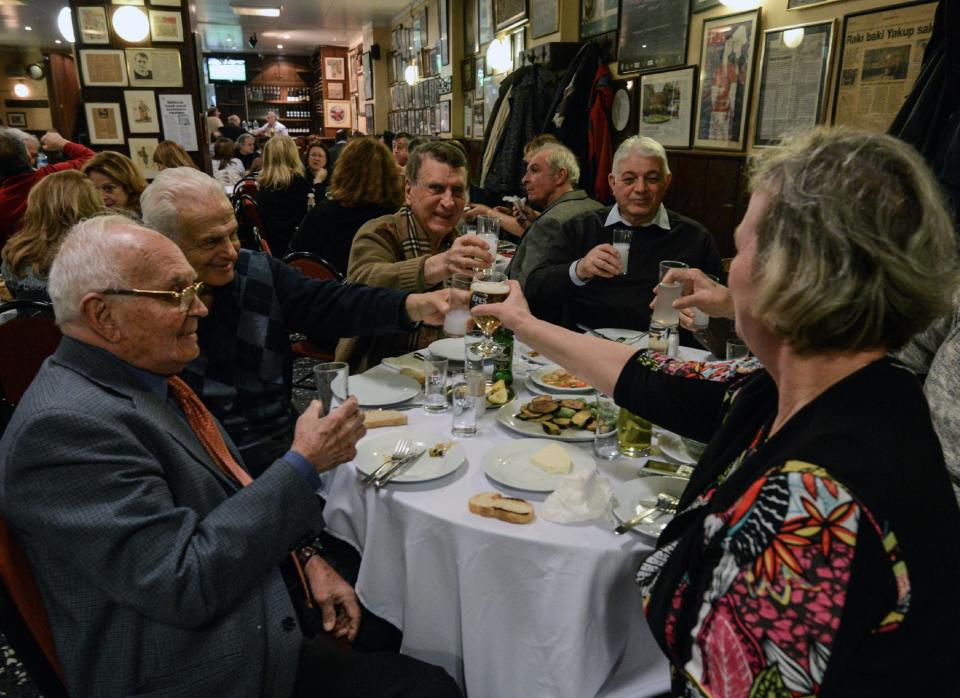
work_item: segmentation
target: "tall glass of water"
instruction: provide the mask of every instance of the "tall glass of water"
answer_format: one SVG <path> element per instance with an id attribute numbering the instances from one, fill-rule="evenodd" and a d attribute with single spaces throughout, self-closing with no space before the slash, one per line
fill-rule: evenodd
<path id="1" fill-rule="evenodd" d="M 613 460 L 619 457 L 620 453 L 618 439 L 618 430 L 619 408 L 609 397 L 597 394 L 595 403 L 596 411 L 593 453 L 599 458 L 606 460 Z"/>
<path id="2" fill-rule="evenodd" d="M 500 232 L 500 219 L 492 216 L 478 216 L 476 220 L 477 222 L 477 236 L 488 245 L 488 250 L 493 258 L 493 261 L 488 268 L 493 269 L 495 265 Z"/>
<path id="3" fill-rule="evenodd" d="M 509 296 L 510 288 L 505 274 L 490 270 L 477 272 L 471 284 L 471 290 L 470 307 L 503 302 Z M 499 328 L 501 323 L 499 318 L 492 316 L 474 316 L 474 320 L 484 334 L 484 339 L 477 348 L 478 352 L 483 356 L 489 358 L 497 354 L 498 348 L 492 337 L 495 331 Z"/>
<path id="4" fill-rule="evenodd" d="M 320 412 L 323 417 L 344 402 L 348 396 L 348 377 L 349 371 L 348 364 L 343 362 L 318 363 L 313 369 L 317 386 L 317 398 L 321 404 Z"/>
<path id="5" fill-rule="evenodd" d="M 626 275 L 628 270 L 628 262 L 629 254 L 632 238 L 632 230 L 628 228 L 618 228 L 613 229 L 612 240 L 612 244 L 619 256 L 622 266 L 622 270 L 619 275 Z"/>
<path id="6" fill-rule="evenodd" d="M 673 307 L 673 302 L 681 297 L 683 290 L 683 284 L 679 281 L 664 284 L 663 279 L 671 269 L 682 268 L 688 268 L 687 264 L 677 261 L 665 260 L 660 262 L 659 269 L 660 283 L 658 287 L 652 318 L 652 322 L 666 326 L 677 326 L 679 322 L 679 311 Z"/>
<path id="7" fill-rule="evenodd" d="M 449 281 L 449 302 L 450 308 L 444 318 L 443 329 L 445 334 L 450 337 L 460 337 L 465 335 L 472 324 L 469 311 L 470 303 L 470 289 L 473 279 L 472 275 L 466 274 L 454 274 Z"/>

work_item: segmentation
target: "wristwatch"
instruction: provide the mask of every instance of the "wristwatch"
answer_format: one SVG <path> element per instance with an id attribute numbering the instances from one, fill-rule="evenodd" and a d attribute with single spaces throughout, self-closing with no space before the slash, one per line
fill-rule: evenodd
<path id="1" fill-rule="evenodd" d="M 313 557 L 317 555 L 322 555 L 324 549 L 318 537 L 304 545 L 299 547 L 296 551 L 297 558 L 301 565 L 301 566 L 305 566 L 308 561 Z"/>

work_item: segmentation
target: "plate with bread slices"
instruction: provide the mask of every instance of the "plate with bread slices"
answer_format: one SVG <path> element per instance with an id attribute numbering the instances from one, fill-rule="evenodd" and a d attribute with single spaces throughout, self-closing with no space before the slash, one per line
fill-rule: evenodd
<path id="1" fill-rule="evenodd" d="M 353 462 L 355 468 L 362 476 L 371 474 L 390 459 L 398 442 L 402 439 L 409 439 L 412 451 L 422 451 L 422 455 L 408 466 L 404 466 L 403 471 L 391 479 L 391 483 L 404 483 L 423 482 L 443 477 L 457 470 L 466 460 L 466 455 L 462 445 L 450 437 L 449 433 L 442 430 L 411 429 L 406 428 L 401 430 L 393 430 L 372 436 L 361 441 L 357 448 L 357 455 Z"/>
<path id="2" fill-rule="evenodd" d="M 499 444 L 483 455 L 481 463 L 484 472 L 495 481 L 513 488 L 538 492 L 552 492 L 569 474 L 596 470 L 596 463 L 592 457 L 579 448 L 545 439 L 520 439 Z"/>
<path id="3" fill-rule="evenodd" d="M 512 524 L 529 524 L 535 519 L 534 507 L 531 503 L 523 499 L 504 496 L 495 492 L 481 492 L 469 498 L 468 507 L 470 512 L 484 517 L 493 518 Z"/>
<path id="4" fill-rule="evenodd" d="M 568 442 L 584 442 L 593 440 L 596 426 L 596 407 L 594 398 L 571 394 L 553 394 L 551 395 L 537 395 L 531 400 L 516 399 L 501 407 L 497 414 L 498 421 L 510 430 L 532 437 L 547 438 Z M 601 434 L 615 430 L 616 424 L 600 424 Z"/>

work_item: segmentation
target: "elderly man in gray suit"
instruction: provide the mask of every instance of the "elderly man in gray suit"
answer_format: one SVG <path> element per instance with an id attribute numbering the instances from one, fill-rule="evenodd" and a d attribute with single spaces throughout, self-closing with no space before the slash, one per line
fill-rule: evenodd
<path id="1" fill-rule="evenodd" d="M 176 374 L 198 354 L 197 323 L 208 312 L 200 300 L 196 274 L 175 243 L 124 218 L 112 215 L 80 223 L 69 235 L 51 268 L 49 289 L 64 340 L 25 394 L 0 444 L 0 512 L 27 554 L 46 608 L 70 696 L 168 696 L 459 695 L 451 679 L 438 669 L 403 656 L 335 652 L 322 634 L 309 640 L 300 632 L 295 605 L 280 572 L 281 563 L 295 553 L 309 594 L 330 582 L 330 569 L 302 546 L 322 527 L 322 503 L 315 494 L 321 473 L 351 459 L 365 428 L 355 398 L 321 418 L 316 400 L 298 420 L 291 449 L 252 482 L 228 436 Z M 327 619 L 335 634 L 351 638 L 356 632 L 357 609 L 343 580 L 336 619 Z"/>

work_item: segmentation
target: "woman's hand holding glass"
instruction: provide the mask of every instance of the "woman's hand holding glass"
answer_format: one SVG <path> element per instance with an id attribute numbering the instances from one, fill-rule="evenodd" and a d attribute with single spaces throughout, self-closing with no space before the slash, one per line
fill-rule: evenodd
<path id="1" fill-rule="evenodd" d="M 670 283 L 681 281 L 684 287 L 683 294 L 672 306 L 680 311 L 680 322 L 686 329 L 693 330 L 704 329 L 694 325 L 694 308 L 699 308 L 702 312 L 711 317 L 735 318 L 733 304 L 729 289 L 711 278 L 699 269 L 673 269 L 664 276 L 663 282 Z M 653 290 L 656 294 L 658 287 Z M 651 304 L 651 309 L 655 302 Z"/>

